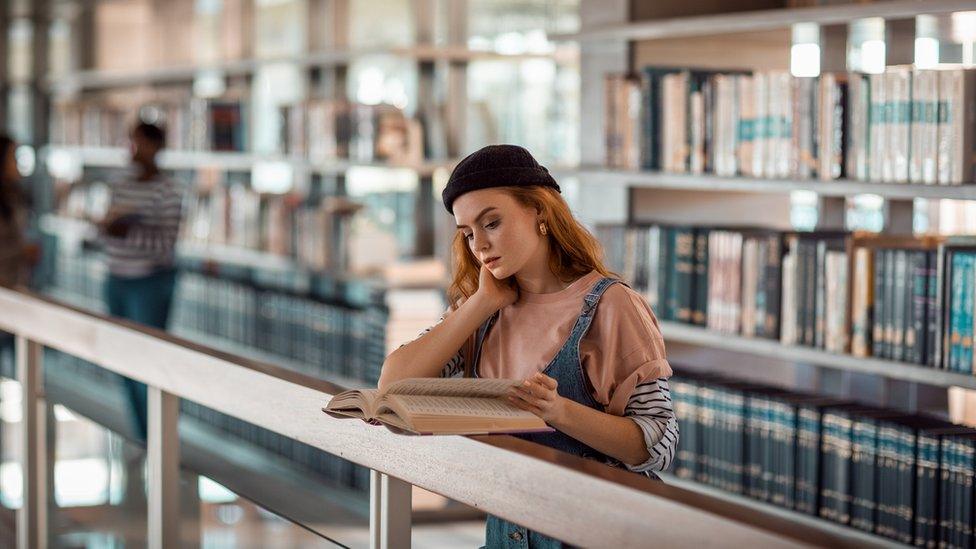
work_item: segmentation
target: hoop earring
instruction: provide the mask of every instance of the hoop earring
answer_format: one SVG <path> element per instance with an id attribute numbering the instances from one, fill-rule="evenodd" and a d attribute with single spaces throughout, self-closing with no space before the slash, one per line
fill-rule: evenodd
<path id="1" fill-rule="evenodd" d="M 548 231 L 546 226 L 545 223 L 540 223 L 539 226 L 540 233 L 544 236 L 547 235 Z"/>

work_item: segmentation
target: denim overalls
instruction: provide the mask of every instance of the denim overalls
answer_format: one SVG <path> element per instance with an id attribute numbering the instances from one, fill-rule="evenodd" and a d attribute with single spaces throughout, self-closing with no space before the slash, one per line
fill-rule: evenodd
<path id="1" fill-rule="evenodd" d="M 604 407 L 593 398 L 588 388 L 590 384 L 583 369 L 579 354 L 579 343 L 589 328 L 598 303 L 605 291 L 612 285 L 621 281 L 610 278 L 601 278 L 585 297 L 582 310 L 566 342 L 542 372 L 557 381 L 557 392 L 561 396 L 602 412 Z M 491 548 L 563 548 L 564 543 L 496 517 L 489 514 L 486 526 L 486 547 Z M 517 435 L 521 438 L 576 455 L 603 461 L 604 455 L 579 441 L 558 431 L 544 433 Z M 497 312 L 481 326 L 476 333 L 473 365 L 470 372 L 476 378 L 482 346 L 489 330 L 497 318 Z"/>

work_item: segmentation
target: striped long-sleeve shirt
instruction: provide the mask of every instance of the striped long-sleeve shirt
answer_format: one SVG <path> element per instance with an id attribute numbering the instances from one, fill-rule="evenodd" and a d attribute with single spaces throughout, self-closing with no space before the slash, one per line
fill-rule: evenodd
<path id="1" fill-rule="evenodd" d="M 146 276 L 163 269 L 171 268 L 174 263 L 175 249 L 182 213 L 182 188 L 177 182 L 161 175 L 142 182 L 131 175 L 113 183 L 111 187 L 112 195 L 111 206 L 137 215 L 136 221 L 124 237 L 103 236 L 109 271 L 114 276 L 130 278 Z"/>
<path id="2" fill-rule="evenodd" d="M 639 383 L 629 398 L 623 416 L 634 421 L 640 428 L 643 434 L 649 457 L 645 462 L 633 466 L 610 460 L 610 465 L 623 465 L 629 470 L 640 473 L 652 475 L 654 471 L 666 471 L 670 466 L 674 457 L 679 437 L 679 428 L 673 409 L 667 378 L 656 378 Z M 463 353 L 459 350 L 443 367 L 440 377 L 460 377 L 464 375 L 465 367 Z M 421 337 L 432 329 L 428 328 L 421 333 Z"/>

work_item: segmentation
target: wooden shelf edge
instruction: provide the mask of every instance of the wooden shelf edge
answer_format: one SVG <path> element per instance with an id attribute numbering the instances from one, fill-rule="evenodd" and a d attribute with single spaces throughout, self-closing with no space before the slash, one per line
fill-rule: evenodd
<path id="1" fill-rule="evenodd" d="M 164 169 L 188 169 L 215 168 L 240 171 L 250 171 L 256 163 L 269 162 L 289 163 L 295 169 L 314 173 L 329 174 L 342 174 L 353 168 L 369 168 L 395 170 L 410 170 L 422 175 L 429 175 L 440 169 L 451 169 L 457 163 L 457 159 L 431 160 L 416 164 L 395 164 L 379 162 L 360 162 L 343 159 L 315 162 L 300 158 L 277 154 L 266 154 L 245 152 L 164 150 L 160 153 L 159 164 Z M 60 153 L 79 156 L 82 164 L 89 167 L 123 168 L 129 165 L 129 151 L 121 147 L 97 147 L 53 145 L 48 150 L 49 155 Z"/>
<path id="2" fill-rule="evenodd" d="M 939 14 L 973 10 L 973 3 L 963 0 L 890 0 L 868 4 L 849 4 L 830 6 L 755 10 L 723 14 L 671 18 L 595 27 L 577 33 L 552 35 L 548 38 L 553 41 L 642 40 L 762 31 L 784 28 L 796 23 L 845 24 L 855 19 L 878 17 L 893 19 L 911 18 L 918 14 Z"/>
<path id="3" fill-rule="evenodd" d="M 295 63 L 305 68 L 339 66 L 348 64 L 364 57 L 380 55 L 389 55 L 420 61 L 436 61 L 465 62 L 483 60 L 519 61 L 535 59 L 551 59 L 560 63 L 575 62 L 574 57 L 557 48 L 555 52 L 525 53 L 507 53 L 490 50 L 481 50 L 458 46 L 417 45 L 413 46 L 320 51 L 291 56 L 280 56 L 263 59 L 255 58 L 153 68 L 148 70 L 90 70 L 47 77 L 47 84 L 53 90 L 68 93 L 78 90 L 134 86 L 157 83 L 191 81 L 200 73 L 215 72 L 230 76 L 246 75 L 255 72 L 262 66 L 279 63 Z"/>
<path id="4" fill-rule="evenodd" d="M 831 353 L 820 349 L 783 345 L 777 341 L 718 333 L 701 327 L 661 320 L 659 324 L 665 340 L 729 351 L 865 374 L 876 375 L 898 380 L 942 387 L 961 387 L 976 390 L 976 377 L 920 365 L 873 358 Z"/>
<path id="5" fill-rule="evenodd" d="M 649 171 L 613 169 L 597 167 L 582 167 L 578 168 L 558 168 L 551 171 L 559 177 L 580 177 L 585 183 L 598 184 L 602 183 L 642 188 L 719 192 L 745 192 L 771 194 L 798 191 L 809 191 L 825 196 L 849 196 L 861 194 L 875 194 L 890 199 L 908 200 L 918 198 L 966 200 L 976 200 L 976 185 L 930 185 L 911 183 L 888 183 L 853 180 L 833 180 L 829 181 L 794 179 L 777 179 L 719 176 L 711 174 L 683 174 Z"/>

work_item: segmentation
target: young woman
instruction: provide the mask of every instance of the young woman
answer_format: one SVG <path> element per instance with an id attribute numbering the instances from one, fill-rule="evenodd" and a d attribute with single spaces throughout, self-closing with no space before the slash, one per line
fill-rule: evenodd
<path id="1" fill-rule="evenodd" d="M 458 229 L 453 246 L 454 274 L 449 290 L 450 308 L 437 324 L 387 357 L 379 383 L 381 387 L 408 377 L 465 376 L 520 379 L 524 382 L 507 397 L 513 404 L 542 418 L 558 431 L 523 437 L 541 444 L 652 476 L 670 465 L 679 434 L 666 381 L 671 374 L 657 320 L 641 295 L 614 278 L 601 262 L 602 250 L 597 240 L 573 217 L 553 177 L 523 148 L 510 145 L 490 145 L 470 155 L 456 166 L 442 195 L 447 211 L 455 216 Z M 491 516 L 486 530 L 488 547 L 560 547 L 560 542 Z"/>
<path id="2" fill-rule="evenodd" d="M 24 235 L 27 213 L 18 184 L 21 177 L 15 157 L 16 144 L 10 137 L 0 135 L 0 286 L 12 287 L 26 282 L 27 269 L 32 250 L 26 244 Z"/>

